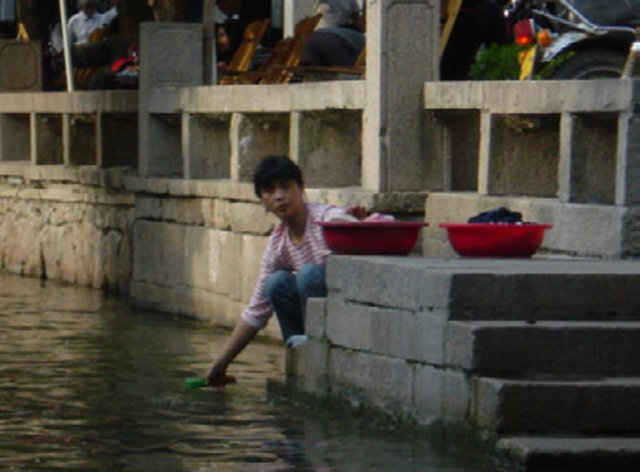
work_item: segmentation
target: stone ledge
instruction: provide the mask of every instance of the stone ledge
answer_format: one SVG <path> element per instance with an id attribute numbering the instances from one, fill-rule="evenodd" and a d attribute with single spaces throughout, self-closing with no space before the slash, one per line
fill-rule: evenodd
<path id="1" fill-rule="evenodd" d="M 497 443 L 497 449 L 506 453 L 514 458 L 528 470 L 548 471 L 553 470 L 607 471 L 608 472 L 622 470 L 628 471 L 635 470 L 640 462 L 640 439 L 624 437 L 551 437 L 515 436 L 500 439 Z"/>
<path id="2" fill-rule="evenodd" d="M 480 110 L 497 114 L 522 114 L 545 113 L 550 114 L 587 112 L 620 112 L 629 110 L 635 93 L 633 81 L 622 81 L 618 79 L 609 80 L 573 81 L 510 81 L 428 82 L 424 84 L 424 108 L 432 110 Z"/>
<path id="3" fill-rule="evenodd" d="M 118 91 L 83 91 L 70 93 L 66 92 L 18 93 L 3 93 L 0 103 L 0 113 L 15 114 L 40 113 L 42 114 L 71 113 L 138 113 L 138 91 L 128 90 L 120 90 Z"/>
<path id="4" fill-rule="evenodd" d="M 294 111 L 319 111 L 334 109 L 360 110 L 364 108 L 365 96 L 365 81 L 327 81 L 329 82 L 277 85 L 239 85 L 208 87 L 194 87 L 183 89 L 173 89 L 169 88 L 153 89 L 149 92 L 149 113 L 196 113 L 215 114 L 248 113 L 290 113 Z M 249 95 L 252 100 L 246 100 Z"/>
<path id="5" fill-rule="evenodd" d="M 137 176 L 124 177 L 124 188 L 133 192 L 184 197 L 219 198 L 238 201 L 258 202 L 252 183 L 229 180 L 192 180 L 180 179 L 148 178 Z M 380 212 L 411 214 L 422 214 L 424 210 L 424 201 L 426 197 L 426 192 L 391 192 L 383 194 L 377 194 L 359 187 L 349 187 L 328 189 L 306 188 L 306 193 L 310 201 L 342 206 L 361 205 L 368 209 Z"/>

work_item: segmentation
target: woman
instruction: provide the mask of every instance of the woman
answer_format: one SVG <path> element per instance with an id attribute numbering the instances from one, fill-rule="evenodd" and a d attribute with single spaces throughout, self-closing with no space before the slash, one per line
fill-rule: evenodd
<path id="1" fill-rule="evenodd" d="M 266 210 L 276 215 L 280 221 L 272 233 L 262 259 L 260 275 L 250 302 L 243 312 L 241 318 L 220 352 L 215 357 L 206 374 L 207 385 L 214 387 L 221 387 L 236 380 L 226 374 L 227 367 L 267 323 L 272 313 L 276 314 L 282 332 L 283 340 L 288 347 L 295 348 L 306 339 L 303 334 L 306 300 L 310 297 L 326 297 L 325 272 L 325 263 L 330 253 L 324 241 L 321 229 L 315 222 L 339 218 L 364 218 L 364 209 L 360 207 L 343 208 L 319 203 L 306 203 L 304 199 L 304 183 L 301 170 L 295 163 L 285 156 L 268 156 L 261 161 L 254 174 L 254 190 Z"/>

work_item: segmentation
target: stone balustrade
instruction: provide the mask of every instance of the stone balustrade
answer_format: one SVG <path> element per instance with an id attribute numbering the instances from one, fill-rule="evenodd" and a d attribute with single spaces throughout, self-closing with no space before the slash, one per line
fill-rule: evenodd
<path id="1" fill-rule="evenodd" d="M 634 256 L 640 253 L 640 241 L 636 227 L 640 197 L 636 176 L 640 170 L 640 153 L 638 148 L 639 118 L 637 110 L 639 83 L 632 80 L 598 80 L 594 81 L 474 82 L 432 82 L 424 84 L 424 103 L 430 138 L 430 155 L 438 155 L 441 183 L 434 182 L 426 206 L 426 217 L 431 223 L 465 221 L 470 216 L 490 208 L 505 206 L 523 213 L 525 219 L 553 224 L 554 228 L 545 239 L 545 250 L 566 255 L 615 258 Z M 432 228 L 426 234 L 425 253 L 451 255 L 444 233 Z"/>
<path id="2" fill-rule="evenodd" d="M 136 167 L 138 150 L 138 93 L 134 91 L 103 91 L 99 92 L 54 93 L 3 93 L 0 97 L 0 162 L 4 164 L 25 165 L 91 165 L 101 167 Z"/>
<path id="3" fill-rule="evenodd" d="M 326 82 L 260 86 L 229 86 L 174 88 L 156 88 L 149 91 L 149 106 L 143 119 L 148 122 L 149 134 L 142 148 L 140 174 L 149 177 L 165 177 L 191 179 L 229 179 L 240 182 L 249 182 L 255 165 L 265 154 L 288 154 L 304 167 L 308 185 L 314 187 L 341 187 L 360 186 L 362 169 L 361 149 L 362 115 L 364 104 L 364 81 L 333 81 Z"/>

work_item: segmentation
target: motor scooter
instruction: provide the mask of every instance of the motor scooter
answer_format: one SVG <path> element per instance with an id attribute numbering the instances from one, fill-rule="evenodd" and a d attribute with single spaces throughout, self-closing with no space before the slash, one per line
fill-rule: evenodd
<path id="1" fill-rule="evenodd" d="M 520 57 L 520 79 L 553 79 L 557 80 L 611 78 L 620 77 L 629 53 L 631 44 L 636 40 L 640 25 L 640 0 L 511 0 L 505 9 L 505 16 L 513 23 L 514 41 L 524 47 Z"/>

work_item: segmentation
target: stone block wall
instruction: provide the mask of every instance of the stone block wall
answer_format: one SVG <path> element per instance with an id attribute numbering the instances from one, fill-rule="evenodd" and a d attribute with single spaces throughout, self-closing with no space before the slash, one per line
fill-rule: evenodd
<path id="1" fill-rule="evenodd" d="M 163 311 L 189 315 L 219 325 L 231 327 L 236 323 L 242 310 L 252 295 L 259 271 L 260 261 L 270 233 L 277 221 L 274 216 L 266 213 L 262 205 L 255 196 L 252 184 L 220 180 L 179 180 L 132 177 L 126 180 L 126 187 L 135 193 L 135 222 L 132 228 L 133 254 L 133 272 L 131 280 L 131 296 L 136 304 Z M 396 213 L 400 211 L 414 215 L 420 213 L 424 199 L 423 194 L 380 195 L 358 189 L 307 189 L 308 200 L 346 206 L 360 204 L 373 211 Z M 279 328 L 273 320 L 262 334 L 279 339 Z"/>
<path id="2" fill-rule="evenodd" d="M 612 405 L 604 404 L 597 412 L 584 408 L 555 408 L 553 403 L 531 405 L 529 394 L 538 388 L 545 393 L 551 378 L 563 386 L 547 399 L 560 405 L 580 405 L 584 378 L 592 379 L 598 388 L 605 388 L 609 377 L 636 376 L 640 371 L 632 361 L 637 342 L 640 296 L 634 286 L 640 281 L 637 261 L 465 259 L 435 259 L 406 257 L 334 256 L 329 259 L 327 271 L 328 297 L 309 300 L 306 329 L 310 342 L 287 354 L 287 386 L 307 392 L 342 399 L 354 406 L 374 407 L 396 417 L 407 418 L 425 426 L 438 422 L 473 425 L 494 432 L 510 426 L 525 434 L 528 421 L 548 426 L 548 434 L 575 430 L 571 411 L 585 417 L 591 431 L 597 431 Z M 501 396 L 499 390 L 513 387 L 512 398 Z M 595 390 L 590 398 L 600 398 Z M 624 379 L 615 379 L 625 387 Z"/>
<path id="3" fill-rule="evenodd" d="M 80 285 L 126 292 L 130 280 L 132 251 L 131 230 L 134 215 L 132 194 L 122 189 L 121 171 L 100 171 L 96 169 L 27 168 L 23 171 L 4 172 L 0 182 L 0 266 L 4 270 L 26 276 L 56 279 Z"/>
<path id="4" fill-rule="evenodd" d="M 214 322 L 219 325 L 233 326 L 252 292 L 257 279 L 259 264 L 269 234 L 276 220 L 266 213 L 252 194 L 250 186 L 246 185 L 233 197 L 245 200 L 238 201 L 213 186 L 213 193 L 208 196 L 201 195 L 194 196 L 169 194 L 137 195 L 136 220 L 133 230 L 134 260 L 131 293 L 135 303 L 163 311 L 178 312 Z"/>

